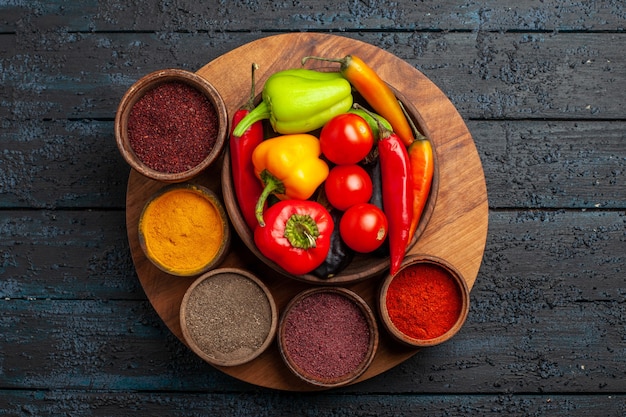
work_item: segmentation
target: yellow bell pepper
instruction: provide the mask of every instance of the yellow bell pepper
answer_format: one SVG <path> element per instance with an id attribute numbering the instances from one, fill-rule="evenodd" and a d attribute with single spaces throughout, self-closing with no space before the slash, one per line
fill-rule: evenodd
<path id="1" fill-rule="evenodd" d="M 292 134 L 270 138 L 257 145 L 252 155 L 252 160 L 256 176 L 263 182 L 264 189 L 256 205 L 256 216 L 260 226 L 264 226 L 263 211 L 266 201 L 270 194 L 274 194 L 281 200 L 291 199 L 304 200 L 309 199 L 327 177 L 330 169 L 324 160 L 320 159 L 321 150 L 318 138 L 309 134 Z"/>

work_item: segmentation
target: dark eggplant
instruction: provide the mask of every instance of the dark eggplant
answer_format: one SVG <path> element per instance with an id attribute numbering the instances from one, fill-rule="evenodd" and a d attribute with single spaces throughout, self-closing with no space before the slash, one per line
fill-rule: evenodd
<path id="1" fill-rule="evenodd" d="M 340 272 L 350 263 L 354 256 L 354 251 L 347 246 L 341 238 L 339 228 L 339 224 L 343 212 L 334 208 L 330 208 L 329 211 L 334 222 L 335 226 L 331 235 L 330 249 L 324 262 L 311 273 L 321 278 L 326 279 L 331 278 L 335 275 Z"/>

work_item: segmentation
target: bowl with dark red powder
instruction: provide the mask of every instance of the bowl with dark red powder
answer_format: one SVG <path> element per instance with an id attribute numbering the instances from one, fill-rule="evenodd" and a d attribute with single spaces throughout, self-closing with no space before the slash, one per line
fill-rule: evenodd
<path id="1" fill-rule="evenodd" d="M 411 255 L 405 259 L 401 268 L 396 274 L 387 276 L 381 286 L 379 297 L 379 311 L 381 320 L 385 328 L 397 341 L 412 347 L 429 347 L 445 342 L 454 336 L 462 327 L 468 314 L 470 300 L 469 289 L 461 273 L 446 261 L 437 257 L 422 255 Z"/>
<path id="2" fill-rule="evenodd" d="M 145 75 L 129 88 L 119 104 L 115 120 L 115 132 L 117 145 L 126 162 L 139 173 L 154 180 L 172 183 L 186 181 L 196 176 L 207 168 L 221 156 L 228 129 L 227 111 L 223 99 L 209 81 L 195 73 L 178 69 L 165 69 Z"/>
<path id="3" fill-rule="evenodd" d="M 299 378 L 313 386 L 331 388 L 347 385 L 355 381 L 367 370 L 375 355 L 378 344 L 378 330 L 374 314 L 365 301 L 357 294 L 347 289 L 338 287 L 319 287 L 303 291 L 291 300 L 283 312 L 278 328 L 278 343 L 280 354 L 288 368 Z"/>

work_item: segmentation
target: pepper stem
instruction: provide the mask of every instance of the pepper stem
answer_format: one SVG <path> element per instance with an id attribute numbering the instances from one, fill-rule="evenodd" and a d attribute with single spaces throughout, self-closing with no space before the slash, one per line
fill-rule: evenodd
<path id="1" fill-rule="evenodd" d="M 345 70 L 349 64 L 351 57 L 352 56 L 348 55 L 343 58 L 329 58 L 314 56 L 307 56 L 303 57 L 301 61 L 301 65 L 304 66 L 306 62 L 310 59 L 328 62 L 338 63 L 341 64 L 341 71 Z"/>
<path id="2" fill-rule="evenodd" d="M 233 132 L 233 135 L 237 137 L 241 137 L 255 122 L 266 119 L 269 119 L 271 114 L 270 110 L 266 102 L 263 101 L 249 113 L 238 123 Z"/>
<path id="3" fill-rule="evenodd" d="M 251 87 L 250 96 L 247 103 L 244 105 L 243 109 L 250 111 L 254 110 L 254 103 L 256 87 L 255 72 L 258 68 L 259 70 L 259 65 L 255 63 L 252 63 L 251 68 Z"/>
<path id="4" fill-rule="evenodd" d="M 294 214 L 289 217 L 286 223 L 284 232 L 284 236 L 290 243 L 293 247 L 306 250 L 316 247 L 316 240 L 319 235 L 319 230 L 316 222 L 310 215 L 302 214 Z"/>
<path id="5" fill-rule="evenodd" d="M 417 127 L 408 113 L 402 101 L 398 100 L 398 104 L 399 104 L 412 130 L 414 135 L 416 138 L 416 140 L 427 140 L 427 137 L 420 132 L 417 128 Z"/>
<path id="6" fill-rule="evenodd" d="M 264 218 L 263 217 L 263 213 L 266 201 L 270 194 L 274 193 L 278 194 L 282 194 L 286 191 L 283 183 L 266 169 L 260 173 L 261 180 L 264 185 L 264 189 L 258 199 L 255 208 L 255 215 L 260 226 L 263 227 L 265 226 Z"/>
<path id="7" fill-rule="evenodd" d="M 376 122 L 378 126 L 379 130 L 378 140 L 380 140 L 389 137 L 393 132 L 384 126 L 384 124 L 377 118 L 375 114 L 357 103 L 353 103 L 353 108 L 362 110 L 371 116 Z"/>

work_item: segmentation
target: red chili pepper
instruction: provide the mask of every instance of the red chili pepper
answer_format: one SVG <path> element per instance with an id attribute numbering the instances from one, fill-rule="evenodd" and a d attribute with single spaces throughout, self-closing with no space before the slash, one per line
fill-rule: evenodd
<path id="1" fill-rule="evenodd" d="M 408 147 L 413 142 L 414 138 L 413 132 L 408 120 L 397 98 L 394 93 L 385 81 L 381 79 L 379 75 L 359 57 L 352 55 L 348 55 L 343 58 L 336 59 L 307 56 L 302 59 L 302 65 L 309 59 L 314 59 L 340 63 L 340 71 L 343 75 L 363 97 L 371 107 L 390 123 L 394 131 L 399 137 L 404 145 Z"/>
<path id="2" fill-rule="evenodd" d="M 433 177 L 434 169 L 434 157 L 431 143 L 426 139 L 420 139 L 415 141 L 409 146 L 408 151 L 413 187 L 413 216 L 409 231 L 409 242 L 411 242 L 418 225 L 429 195 Z"/>
<path id="3" fill-rule="evenodd" d="M 383 128 L 378 143 L 379 155 L 381 168 L 383 209 L 388 219 L 389 227 L 388 233 L 390 256 L 390 274 L 395 274 L 399 269 L 404 258 L 409 241 L 409 229 L 412 221 L 413 213 L 412 205 L 413 199 L 413 188 L 409 157 L 407 149 L 397 135 Z"/>
<path id="4" fill-rule="evenodd" d="M 264 139 L 263 126 L 261 120 L 253 124 L 239 137 L 232 133 L 234 129 L 245 116 L 254 108 L 255 88 L 255 84 L 254 71 L 258 68 L 258 64 L 252 64 L 252 82 L 250 96 L 249 100 L 245 106 L 240 109 L 234 114 L 231 131 L 229 148 L 231 161 L 231 170 L 234 188 L 238 204 L 244 219 L 252 231 L 258 223 L 255 213 L 255 207 L 260 196 L 263 190 L 263 186 L 254 173 L 254 167 L 252 163 L 252 154 L 257 145 L 261 143 Z"/>
<path id="5" fill-rule="evenodd" d="M 312 271 L 323 263 L 329 251 L 334 224 L 331 216 L 325 207 L 317 202 L 309 200 L 282 200 L 266 209 L 264 214 L 265 226 L 257 226 L 254 232 L 254 239 L 256 245 L 263 255 L 275 262 L 290 274 L 301 275 Z"/>

